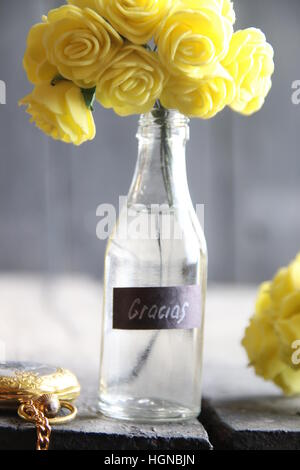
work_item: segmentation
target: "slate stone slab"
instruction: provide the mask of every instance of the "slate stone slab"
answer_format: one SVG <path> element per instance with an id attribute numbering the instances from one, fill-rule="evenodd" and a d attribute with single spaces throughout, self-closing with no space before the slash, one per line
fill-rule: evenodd
<path id="1" fill-rule="evenodd" d="M 51 449 L 56 450 L 156 450 L 186 450 L 191 451 L 210 450 L 211 446 L 205 429 L 196 419 L 185 423 L 162 424 L 158 425 L 148 424 L 137 425 L 105 419 L 97 412 L 96 398 L 93 393 L 83 392 L 82 397 L 77 401 L 79 412 L 77 419 L 69 424 L 54 427 L 51 439 Z M 0 413 L 0 450 L 29 450 L 34 448 L 36 435 L 34 427 L 29 423 L 23 422 L 13 414 Z"/>
<path id="2" fill-rule="evenodd" d="M 207 431 L 215 450 L 300 450 L 300 397 L 284 397 L 274 388 L 263 381 L 249 375 L 251 371 L 241 368 L 222 368 L 218 366 L 210 369 L 211 378 L 215 377 L 214 388 L 212 380 L 206 391 L 207 397 L 204 401 L 201 420 Z"/>

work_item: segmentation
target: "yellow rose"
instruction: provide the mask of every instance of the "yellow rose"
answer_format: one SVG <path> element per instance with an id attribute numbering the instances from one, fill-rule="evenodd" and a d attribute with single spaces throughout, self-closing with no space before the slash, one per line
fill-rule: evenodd
<path id="1" fill-rule="evenodd" d="M 72 81 L 82 88 L 89 88 L 95 86 L 104 67 L 110 62 L 121 47 L 123 42 L 118 33 L 101 17 L 96 12 L 89 9 L 81 9 L 75 6 L 66 5 L 48 13 L 48 18 L 49 26 L 45 33 L 44 40 L 44 44 L 47 51 L 49 61 L 57 66 L 60 73 L 63 77 Z"/>
<path id="2" fill-rule="evenodd" d="M 213 73 L 214 69 L 218 64 L 227 54 L 230 42 L 233 32 L 233 27 L 231 21 L 225 16 L 223 10 L 223 2 L 220 0 L 185 0 L 176 2 L 170 13 L 162 23 L 156 34 L 155 39 L 158 49 L 158 53 L 161 61 L 165 68 L 173 75 L 183 75 L 196 79 L 202 78 Z"/>
<path id="3" fill-rule="evenodd" d="M 146 113 L 150 111 L 161 94 L 164 82 L 164 76 L 155 53 L 147 50 L 144 47 L 132 45 L 126 45 L 118 54 L 112 63 L 106 68 L 101 76 L 97 86 L 96 96 L 99 102 L 106 108 L 113 108 L 115 112 L 121 116 L 126 116 L 132 114 L 137 114 Z"/>
<path id="4" fill-rule="evenodd" d="M 152 39 L 155 31 L 167 13 L 172 3 L 172 0 L 94 0 L 95 9 L 124 37 L 133 43 L 139 45 L 145 44 Z M 70 3 L 77 5 L 90 4 L 90 0 L 86 2 L 83 0 L 69 0 Z"/>
<path id="5" fill-rule="evenodd" d="M 31 122 L 35 122 L 36 126 L 48 135 L 55 139 L 74 144 L 79 145 L 88 140 L 92 140 L 95 136 L 95 126 L 92 114 L 86 105 L 80 89 L 71 82 L 62 81 L 54 87 L 49 84 L 42 84 L 38 85 L 34 88 L 33 92 L 21 100 L 19 104 L 27 106 L 27 111 L 31 116 Z"/>
<path id="6" fill-rule="evenodd" d="M 276 324 L 270 310 L 271 301 L 267 284 L 263 284 L 258 295 L 256 315 L 250 320 L 250 324 L 246 330 L 242 343 L 247 352 L 250 363 L 250 365 L 254 367 L 256 374 L 262 377 L 266 380 L 271 380 L 282 389 L 286 395 L 300 394 L 300 371 L 293 370 L 290 364 L 285 363 L 282 359 L 281 346 L 276 328 Z"/>
<path id="7" fill-rule="evenodd" d="M 225 106 L 231 102 L 234 96 L 235 92 L 234 84 L 232 79 L 221 67 L 219 70 L 220 73 L 213 77 L 196 80 L 190 79 L 183 76 L 171 76 L 167 82 L 162 94 L 160 100 L 164 107 L 168 109 L 176 109 L 186 116 L 207 119 L 214 117 L 218 113 L 223 110 Z"/>
<path id="8" fill-rule="evenodd" d="M 45 82 L 50 83 L 54 76 L 58 74 L 58 69 L 48 61 L 46 52 L 43 43 L 44 34 L 48 27 L 48 23 L 41 23 L 33 26 L 28 34 L 26 51 L 24 56 L 23 63 L 29 81 L 34 84 L 39 84 Z"/>
<path id="9" fill-rule="evenodd" d="M 274 71 L 274 63 L 273 59 L 274 55 L 273 48 L 266 41 L 265 35 L 259 30 L 254 28 L 245 29 L 237 32 L 232 37 L 228 54 L 222 63 L 232 76 L 236 85 L 236 95 L 234 101 L 230 104 L 233 110 L 245 115 L 250 115 L 258 111 L 263 105 L 272 85 L 271 77 Z"/>
<path id="10" fill-rule="evenodd" d="M 287 394 L 293 394 L 300 393 L 300 374 L 299 365 L 292 363 L 292 355 L 295 351 L 292 347 L 292 343 L 296 340 L 300 340 L 300 254 L 287 268 L 281 268 L 272 281 L 265 283 L 260 287 L 256 303 L 255 314 L 250 321 L 250 325 L 246 330 L 242 343 L 246 350 L 251 364 L 255 369 L 256 373 L 267 380 L 271 380 Z"/>

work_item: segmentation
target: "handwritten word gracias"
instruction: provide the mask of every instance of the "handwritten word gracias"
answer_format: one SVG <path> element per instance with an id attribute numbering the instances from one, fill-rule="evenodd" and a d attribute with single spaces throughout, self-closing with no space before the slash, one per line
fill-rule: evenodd
<path id="1" fill-rule="evenodd" d="M 176 304 L 172 306 L 164 305 L 158 305 L 154 304 L 150 305 L 143 304 L 140 298 L 136 298 L 131 305 L 128 313 L 128 317 L 130 321 L 138 319 L 138 320 L 142 320 L 146 318 L 150 320 L 159 320 L 170 319 L 174 320 L 178 324 L 182 323 L 185 318 L 186 318 L 187 310 L 189 307 L 189 303 L 185 301 L 182 305 L 180 304 Z"/>

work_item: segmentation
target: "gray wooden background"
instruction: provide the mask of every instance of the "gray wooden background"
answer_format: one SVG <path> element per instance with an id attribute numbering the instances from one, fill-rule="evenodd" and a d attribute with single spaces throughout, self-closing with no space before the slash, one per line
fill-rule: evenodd
<path id="1" fill-rule="evenodd" d="M 256 26 L 263 29 L 276 50 L 276 71 L 272 92 L 263 110 L 252 118 L 244 118 L 227 111 L 210 122 L 193 121 L 191 125 L 191 141 L 188 148 L 188 167 L 191 192 L 195 203 L 205 203 L 205 228 L 209 250 L 209 275 L 211 280 L 221 282 L 258 282 L 270 277 L 278 266 L 287 262 L 300 250 L 300 159 L 299 152 L 300 130 L 300 108 L 291 103 L 291 83 L 300 78 L 300 0 L 235 0 L 239 27 Z M 119 195 L 126 195 L 134 169 L 137 147 L 135 136 L 137 121 L 136 117 L 123 119 L 98 107 L 96 111 L 97 140 L 78 149 L 51 141 L 30 125 L 24 111 L 18 108 L 17 101 L 30 90 L 21 64 L 28 28 L 50 9 L 61 4 L 60 0 L 0 0 L 0 79 L 5 81 L 7 86 L 7 105 L 0 105 L 0 271 L 29 271 L 45 273 L 79 272 L 102 278 L 105 243 L 96 239 L 96 207 L 101 203 L 117 203 Z"/>

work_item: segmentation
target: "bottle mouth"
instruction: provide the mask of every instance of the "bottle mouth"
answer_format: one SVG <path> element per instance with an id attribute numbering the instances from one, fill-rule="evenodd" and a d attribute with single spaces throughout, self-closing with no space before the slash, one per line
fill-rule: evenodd
<path id="1" fill-rule="evenodd" d="M 154 107 L 152 111 L 146 114 L 141 115 L 139 122 L 139 135 L 144 137 L 152 134 L 156 134 L 159 136 L 163 130 L 167 134 L 166 137 L 170 137 L 173 133 L 174 134 L 178 133 L 187 140 L 189 139 L 189 125 L 190 119 L 182 114 L 176 110 L 166 109 L 162 107 Z"/>

